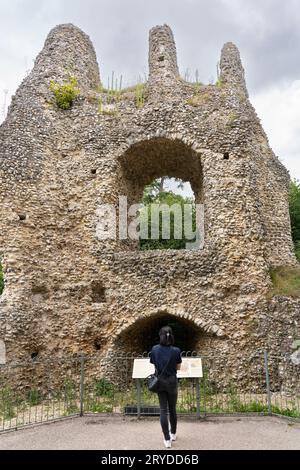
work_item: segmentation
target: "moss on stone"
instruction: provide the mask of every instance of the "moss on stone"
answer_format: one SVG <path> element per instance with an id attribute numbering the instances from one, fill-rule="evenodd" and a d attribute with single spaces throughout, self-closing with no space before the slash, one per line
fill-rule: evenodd
<path id="1" fill-rule="evenodd" d="M 271 293 L 272 296 L 284 296 L 296 298 L 300 297 L 300 267 L 295 267 L 283 266 L 277 268 L 271 269 L 270 273 L 273 285 Z"/>
<path id="2" fill-rule="evenodd" d="M 189 99 L 187 103 L 192 106 L 197 107 L 202 105 L 208 102 L 211 98 L 210 94 L 206 92 L 204 93 L 198 93 L 193 96 Z"/>

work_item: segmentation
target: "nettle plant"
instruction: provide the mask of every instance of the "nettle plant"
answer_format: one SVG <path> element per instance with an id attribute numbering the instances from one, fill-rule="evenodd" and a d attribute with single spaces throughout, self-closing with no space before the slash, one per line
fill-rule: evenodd
<path id="1" fill-rule="evenodd" d="M 50 88 L 54 94 L 56 103 L 59 108 L 65 110 L 69 110 L 72 106 L 74 101 L 80 94 L 80 90 L 77 85 L 77 81 L 75 77 L 71 76 L 70 75 L 69 79 L 62 84 L 51 81 Z"/>

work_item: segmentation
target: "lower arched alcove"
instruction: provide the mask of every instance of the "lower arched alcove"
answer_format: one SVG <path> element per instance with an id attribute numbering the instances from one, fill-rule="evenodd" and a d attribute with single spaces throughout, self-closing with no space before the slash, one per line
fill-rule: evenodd
<path id="1" fill-rule="evenodd" d="M 202 329 L 196 325 L 193 321 L 170 314 L 162 311 L 152 316 L 139 319 L 118 335 L 114 349 L 117 354 L 118 348 L 121 353 L 139 355 L 149 353 L 154 345 L 159 343 L 159 332 L 162 327 L 166 326 L 170 326 L 173 331 L 175 339 L 175 345 L 181 349 L 181 351 L 190 352 L 194 351 L 200 353 L 199 349 L 204 346 L 208 339 L 208 335 L 204 333 Z"/>
<path id="2" fill-rule="evenodd" d="M 122 384 L 126 386 L 131 383 L 133 364 L 134 359 L 143 357 L 146 358 L 154 345 L 159 343 L 159 331 L 164 326 L 169 326 L 173 329 L 175 340 L 175 346 L 179 347 L 183 353 L 183 356 L 199 356 L 208 361 L 213 361 L 213 368 L 215 368 L 214 354 L 218 353 L 220 357 L 224 357 L 221 353 L 226 347 L 226 339 L 219 337 L 215 333 L 206 331 L 192 320 L 186 317 L 181 310 L 178 314 L 162 310 L 147 314 L 138 318 L 134 321 L 128 322 L 127 327 L 123 325 L 121 330 L 116 331 L 115 337 L 111 339 L 109 347 L 109 354 L 101 361 L 102 367 L 102 374 L 110 381 L 118 385 Z"/>

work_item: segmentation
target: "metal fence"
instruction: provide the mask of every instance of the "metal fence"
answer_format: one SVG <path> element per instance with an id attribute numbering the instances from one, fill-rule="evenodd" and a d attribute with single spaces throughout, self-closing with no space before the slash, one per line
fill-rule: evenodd
<path id="1" fill-rule="evenodd" d="M 0 367 L 0 432 L 72 417 L 94 414 L 121 414 L 135 416 L 155 416 L 159 414 L 159 405 L 157 395 L 148 391 L 146 380 L 133 381 L 131 377 L 135 355 L 100 358 L 96 356 L 87 356 L 83 355 L 70 358 L 50 359 L 46 361 L 35 360 L 29 363 L 5 365 Z M 199 418 L 214 415 L 256 414 L 261 415 L 279 415 L 300 420 L 300 367 L 292 364 L 289 356 L 270 356 L 264 351 L 245 358 L 237 358 L 235 367 L 229 366 L 226 359 L 202 356 L 203 374 L 202 379 L 179 379 L 179 385 L 177 410 L 179 415 L 194 416 Z M 195 353 L 185 353 L 184 356 L 200 357 Z"/>

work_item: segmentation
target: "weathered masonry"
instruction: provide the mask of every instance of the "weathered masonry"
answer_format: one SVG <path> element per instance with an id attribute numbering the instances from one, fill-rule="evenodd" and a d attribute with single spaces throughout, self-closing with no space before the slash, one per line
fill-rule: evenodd
<path id="1" fill-rule="evenodd" d="M 193 85 L 179 77 L 174 39 L 169 26 L 154 27 L 150 33 L 149 77 L 144 90 L 144 102 L 138 107 L 134 90 L 125 90 L 108 103 L 107 94 L 101 87 L 96 55 L 89 38 L 74 25 L 61 25 L 51 31 L 30 75 L 24 80 L 13 99 L 7 118 L 0 128 L 0 225 L 5 287 L 0 303 L 0 340 L 8 362 L 81 352 L 96 353 L 101 357 L 114 354 L 147 351 L 155 340 L 158 327 L 170 321 L 180 333 L 181 348 L 224 357 L 234 368 L 238 357 L 266 347 L 274 353 L 291 352 L 292 339 L 299 336 L 299 302 L 288 298 L 268 298 L 267 293 L 271 284 L 269 273 L 271 267 L 296 265 L 292 244 L 288 204 L 289 175 L 272 151 L 258 118 L 249 100 L 239 52 L 234 44 L 228 43 L 223 47 L 220 64 L 220 79 L 217 85 Z M 205 248 L 198 251 L 139 251 L 136 244 L 122 241 L 100 241 L 96 235 L 98 204 L 118 204 L 119 195 L 126 195 L 130 203 L 140 202 L 143 188 L 155 178 L 168 175 L 190 182 L 198 202 L 205 203 Z M 71 71 L 82 91 L 70 110 L 63 111 L 54 104 L 50 83 L 67 80 Z"/>

